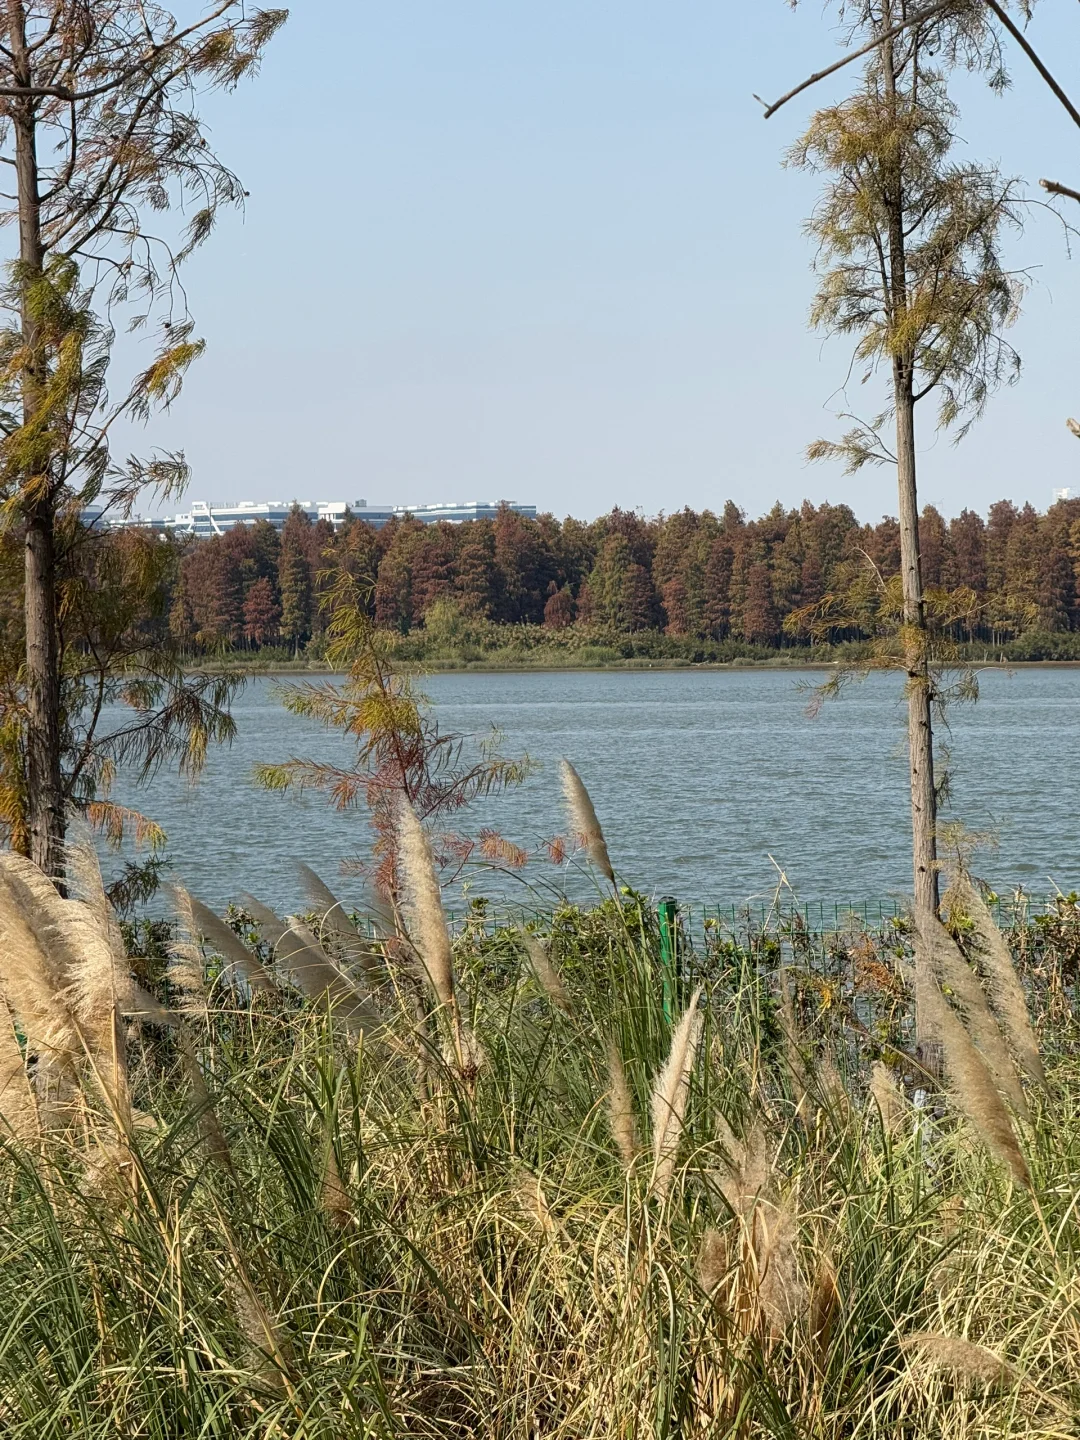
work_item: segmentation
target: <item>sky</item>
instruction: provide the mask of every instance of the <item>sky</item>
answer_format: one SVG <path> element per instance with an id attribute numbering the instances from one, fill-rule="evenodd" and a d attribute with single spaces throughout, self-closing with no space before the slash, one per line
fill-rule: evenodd
<path id="1" fill-rule="evenodd" d="M 828 11 L 813 3 L 699 0 L 453 0 L 297 0 L 257 79 L 205 104 L 215 146 L 250 191 L 244 214 L 227 217 L 185 271 L 189 304 L 207 348 L 171 413 L 120 442 L 139 449 L 183 447 L 193 471 L 189 499 L 341 499 L 400 504 L 507 498 L 587 520 L 617 505 L 650 514 L 736 503 L 753 515 L 807 498 L 850 504 L 861 520 L 896 511 L 890 470 L 844 476 L 836 465 L 806 465 L 805 445 L 844 428 L 836 411 L 874 409 L 857 385 L 844 394 L 847 347 L 807 331 L 813 249 L 803 230 L 817 182 L 781 164 L 815 107 L 843 96 L 851 70 L 808 91 L 765 123 L 753 92 L 771 100 L 839 54 Z M 1045 508 L 1056 486 L 1080 491 L 1080 445 L 1064 424 L 1080 407 L 1080 249 L 1071 256 L 1061 221 L 1034 207 L 1025 234 L 1009 243 L 1009 264 L 1029 270 L 1031 285 L 1013 339 L 1025 371 L 958 449 L 934 435 L 931 415 L 922 416 L 920 494 L 950 515 L 1007 496 Z M 1011 92 L 997 98 L 967 76 L 957 88 L 964 152 L 1022 178 L 1035 199 L 1041 175 L 1080 187 L 1080 132 L 1013 48 Z M 1068 88 L 1080 99 L 1080 11 L 1061 0 L 1041 0 L 1029 33 Z"/>

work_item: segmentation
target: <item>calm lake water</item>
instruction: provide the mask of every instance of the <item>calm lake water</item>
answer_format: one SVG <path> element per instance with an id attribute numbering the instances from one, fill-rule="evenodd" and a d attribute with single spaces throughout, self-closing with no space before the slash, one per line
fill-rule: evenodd
<path id="1" fill-rule="evenodd" d="M 650 893 L 672 893 L 684 901 L 731 904 L 772 894 L 777 873 L 768 856 L 782 866 L 801 901 L 847 902 L 902 897 L 911 886 L 901 690 L 895 677 L 874 676 L 808 719 L 804 687 L 822 677 L 776 670 L 432 675 L 424 683 L 444 730 L 478 734 L 499 725 L 505 753 L 529 753 L 538 769 L 520 789 L 476 804 L 463 823 L 473 833 L 488 824 L 530 850 L 563 828 L 556 761 L 564 754 L 577 766 L 592 793 L 616 868 L 630 883 Z M 302 857 L 348 896 L 349 884 L 338 879 L 340 862 L 365 851 L 370 838 L 363 812 L 336 814 L 316 795 L 297 799 L 266 794 L 252 780 L 254 764 L 299 755 L 344 763 L 351 753 L 340 737 L 286 713 L 275 699 L 272 680 L 251 683 L 233 709 L 240 731 L 232 748 L 213 753 L 202 781 L 194 788 L 164 773 L 144 792 L 117 790 L 166 826 L 175 875 L 211 905 L 222 906 L 244 888 L 286 911 L 301 899 L 292 864 Z M 980 854 L 974 869 L 1001 888 L 1022 884 L 1037 896 L 1080 885 L 1080 669 L 984 673 L 980 702 L 953 710 L 948 737 L 954 783 L 949 814 L 974 831 L 993 831 L 999 845 Z M 537 860 L 524 879 L 582 894 L 583 876 Z M 521 885 L 470 866 L 463 877 L 478 892 L 522 895 Z"/>

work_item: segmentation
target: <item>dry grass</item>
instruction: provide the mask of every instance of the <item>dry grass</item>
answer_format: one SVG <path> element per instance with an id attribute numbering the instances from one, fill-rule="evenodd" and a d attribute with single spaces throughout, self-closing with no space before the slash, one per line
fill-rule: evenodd
<path id="1" fill-rule="evenodd" d="M 445 940 L 452 1003 L 469 1009 L 487 1058 L 479 1068 L 429 1046 L 432 1088 L 414 1086 L 420 1025 L 405 988 L 368 993 L 361 962 L 350 968 L 334 931 L 278 922 L 262 994 L 203 984 L 204 950 L 189 935 L 172 1029 L 135 1022 L 127 1034 L 133 1102 L 148 1119 L 126 1147 L 103 1117 L 94 1066 L 81 1058 L 69 953 L 75 933 L 26 919 L 47 901 L 38 883 L 0 869 L 0 981 L 20 1028 L 0 1037 L 0 1103 L 12 1132 L 0 1161 L 6 1208 L 0 1239 L 0 1413 L 4 1437 L 277 1436 L 367 1440 L 621 1440 L 630 1435 L 736 1440 L 802 1435 L 818 1440 L 904 1435 L 906 1440 L 1058 1440 L 1080 1398 L 1079 1250 L 1071 1208 L 1080 1184 L 1080 1091 L 1076 1026 L 1064 1021 L 1022 1138 L 968 1027 L 969 1011 L 935 985 L 928 998 L 947 1059 L 950 1105 L 943 1117 L 914 1109 L 837 1005 L 799 1036 L 799 1066 L 814 1104 L 799 1106 L 775 1018 L 776 972 L 762 977 L 752 950 L 738 975 L 688 955 L 704 981 L 672 1025 L 667 1019 L 654 938 L 631 905 L 560 918 L 556 986 L 515 932 Z M 41 1037 L 66 1047 L 68 1104 L 37 1139 L 35 1089 L 52 1062 Z M 419 952 L 441 949 L 415 893 L 425 882 L 414 837 L 412 932 Z M 653 1081 L 639 1141 L 629 1077 Z M 450 1020 L 432 979 L 433 1020 Z M 540 1004 L 525 965 L 553 1002 Z"/>

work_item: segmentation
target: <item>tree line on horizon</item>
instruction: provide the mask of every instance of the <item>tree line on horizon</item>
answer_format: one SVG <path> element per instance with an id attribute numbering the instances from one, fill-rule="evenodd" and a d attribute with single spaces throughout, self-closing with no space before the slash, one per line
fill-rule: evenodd
<path id="1" fill-rule="evenodd" d="M 875 524 L 860 523 L 849 506 L 805 502 L 797 509 L 774 508 L 751 520 L 730 500 L 720 512 L 684 510 L 650 519 L 618 508 L 590 523 L 544 515 L 532 519 L 505 508 L 496 519 L 453 525 L 394 520 L 379 531 L 354 518 L 338 532 L 296 509 L 279 533 L 264 521 L 206 540 L 171 541 L 176 562 L 164 571 L 167 593 L 157 610 L 173 641 L 193 651 L 285 645 L 297 653 L 321 635 L 320 594 L 329 574 L 343 566 L 357 579 L 377 627 L 404 635 L 422 629 L 435 606 L 498 625 L 595 628 L 627 634 L 651 632 L 776 648 L 807 643 L 810 613 L 849 587 L 861 572 L 886 581 L 900 571 L 900 524 L 888 515 Z M 1057 634 L 1080 630 L 1080 499 L 1055 502 L 1045 513 L 1001 499 L 983 516 L 969 509 L 948 520 L 932 505 L 920 512 L 920 536 L 924 585 L 939 592 L 971 592 L 959 638 L 1000 643 L 1029 632 Z M 162 543 L 137 532 L 117 532 L 114 544 Z M 850 626 L 829 638 L 859 638 Z"/>

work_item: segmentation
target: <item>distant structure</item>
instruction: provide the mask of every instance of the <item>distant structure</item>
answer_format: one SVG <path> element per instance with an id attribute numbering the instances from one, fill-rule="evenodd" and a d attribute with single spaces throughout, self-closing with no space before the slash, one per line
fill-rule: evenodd
<path id="1" fill-rule="evenodd" d="M 253 526 L 261 521 L 268 523 L 276 530 L 281 530 L 294 507 L 303 512 L 312 522 L 326 520 L 337 529 L 343 522 L 349 507 L 347 502 L 243 501 L 233 505 L 213 506 L 204 501 L 193 501 L 188 512 L 179 514 L 163 522 L 165 530 L 206 539 L 222 535 L 237 526 Z"/>
<path id="2" fill-rule="evenodd" d="M 1052 497 L 1053 503 L 1070 500 L 1071 490 L 1068 486 L 1063 488 L 1057 488 L 1052 491 Z"/>
<path id="3" fill-rule="evenodd" d="M 217 506 L 204 501 L 193 501 L 188 511 L 161 520 L 137 515 L 125 519 L 113 518 L 99 505 L 88 505 L 83 512 L 86 522 L 116 528 L 133 528 L 206 538 L 222 535 L 237 525 L 252 526 L 261 521 L 280 531 L 294 508 L 298 508 L 313 522 L 325 520 L 338 530 L 350 515 L 379 530 L 394 517 L 402 520 L 410 516 L 423 523 L 443 522 L 457 524 L 480 519 L 494 519 L 502 506 L 526 517 L 535 518 L 537 507 L 510 501 L 477 501 L 416 506 L 369 505 L 366 500 L 301 502 L 297 501 L 242 501 L 236 504 Z"/>

